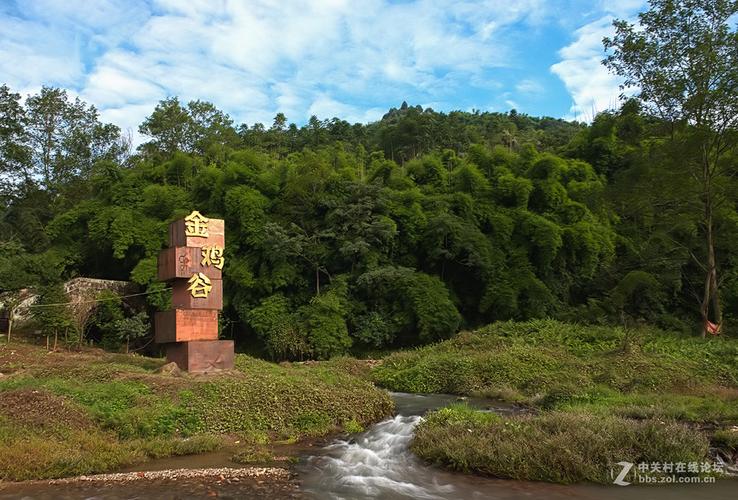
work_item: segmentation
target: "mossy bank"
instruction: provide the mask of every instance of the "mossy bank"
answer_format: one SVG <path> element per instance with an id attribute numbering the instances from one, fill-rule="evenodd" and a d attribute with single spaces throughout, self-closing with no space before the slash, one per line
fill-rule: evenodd
<path id="1" fill-rule="evenodd" d="M 590 481 L 611 482 L 610 467 L 619 462 L 715 461 L 718 455 L 735 462 L 738 432 L 738 341 L 728 338 L 700 339 L 647 328 L 629 329 L 575 325 L 546 320 L 521 323 L 497 323 L 473 332 L 463 332 L 439 344 L 391 354 L 370 375 L 380 385 L 396 391 L 490 396 L 514 402 L 530 409 L 529 415 L 499 418 L 457 407 L 431 414 L 418 428 L 413 450 L 426 460 L 458 470 L 481 473 L 499 477 L 564 482 Z"/>
<path id="2" fill-rule="evenodd" d="M 626 461 L 634 464 L 691 463 L 702 464 L 709 460 L 709 442 L 705 433 L 693 430 L 677 422 L 652 419 L 635 420 L 610 415 L 603 416 L 584 411 L 554 411 L 531 415 L 501 417 L 494 414 L 472 410 L 463 406 L 452 406 L 430 413 L 417 429 L 411 448 L 417 455 L 429 462 L 463 472 L 473 472 L 501 478 L 532 480 L 560 483 L 594 482 L 607 484 L 613 481 L 612 470 L 618 470 L 616 463 Z"/>
<path id="3" fill-rule="evenodd" d="M 238 354 L 234 372 L 207 376 L 176 376 L 156 373 L 164 361 L 140 356 L 111 354 L 96 350 L 81 352 L 48 352 L 42 348 L 20 343 L 0 347 L 0 455 L 0 480 L 17 480 L 49 478 L 110 471 L 154 458 L 214 450 L 227 441 L 248 445 L 295 441 L 363 427 L 390 414 L 393 408 L 390 396 L 366 381 L 331 366 L 276 365 Z"/>

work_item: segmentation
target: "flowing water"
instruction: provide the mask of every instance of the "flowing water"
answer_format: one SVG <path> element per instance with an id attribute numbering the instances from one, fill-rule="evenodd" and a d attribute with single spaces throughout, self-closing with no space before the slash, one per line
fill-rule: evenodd
<path id="1" fill-rule="evenodd" d="M 672 485 L 664 487 L 573 485 L 555 485 L 545 483 L 494 479 L 449 472 L 425 465 L 410 452 L 409 447 L 414 428 L 427 411 L 448 405 L 459 398 L 447 395 L 418 395 L 394 393 L 398 415 L 372 426 L 365 432 L 347 439 L 339 439 L 317 449 L 306 447 L 292 450 L 302 457 L 296 469 L 301 488 L 293 481 L 253 481 L 237 482 L 195 479 L 164 481 L 137 481 L 119 484 L 104 484 L 76 483 L 52 486 L 44 483 L 20 483 L 3 488 L 0 482 L 0 500 L 36 499 L 43 500 L 73 499 L 108 500 L 136 499 L 261 498 L 297 498 L 305 494 L 312 498 L 357 500 L 362 499 L 437 499 L 468 500 L 485 499 L 512 500 L 550 499 L 555 500 L 731 500 L 738 498 L 738 480 L 725 480 L 712 484 Z M 222 451 L 214 453 L 165 459 L 144 464 L 147 471 L 180 468 L 239 467 L 230 460 L 230 452 Z M 519 412 L 514 406 L 492 401 L 470 398 L 465 401 L 473 407 L 502 414 Z"/>
<path id="2" fill-rule="evenodd" d="M 424 464 L 408 450 L 414 429 L 426 411 L 444 406 L 458 399 L 454 396 L 442 395 L 418 395 L 395 393 L 393 397 L 397 406 L 398 415 L 375 425 L 365 432 L 347 440 L 337 440 L 303 462 L 298 468 L 305 492 L 316 498 L 353 499 L 451 499 L 455 500 L 498 499 L 503 500 L 544 498 L 549 499 L 585 500 L 631 499 L 636 500 L 707 499 L 714 500 L 738 498 L 738 481 L 724 480 L 714 484 L 680 485 L 662 487 L 571 485 L 558 485 L 536 482 L 501 480 L 448 472 Z M 471 398 L 466 401 L 470 406 L 503 414 L 518 412 L 512 405 Z"/>

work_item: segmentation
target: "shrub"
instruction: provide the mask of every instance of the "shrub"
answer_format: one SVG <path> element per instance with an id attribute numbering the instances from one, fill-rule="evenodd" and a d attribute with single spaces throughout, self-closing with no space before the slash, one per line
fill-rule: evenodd
<path id="1" fill-rule="evenodd" d="M 381 347 L 390 344 L 394 337 L 396 328 L 385 315 L 377 311 L 372 311 L 356 318 L 356 329 L 353 334 L 356 339 L 363 343 L 377 347 Z"/>
<path id="2" fill-rule="evenodd" d="M 261 464 L 270 462 L 274 460 L 272 453 L 267 448 L 262 445 L 254 445 L 238 451 L 231 457 L 231 461 L 240 464 L 248 465 L 249 464 Z"/>
<path id="3" fill-rule="evenodd" d="M 452 407 L 433 412 L 418 426 L 411 446 L 414 452 L 426 461 L 460 471 L 480 473 L 502 478 L 545 481 L 561 483 L 590 482 L 611 483 L 610 468 L 619 461 L 639 462 L 702 462 L 707 457 L 708 441 L 704 435 L 680 424 L 650 420 L 641 421 L 579 412 L 555 412 L 534 416 L 500 417 L 459 407 Z"/>
<path id="4" fill-rule="evenodd" d="M 389 339 L 394 339 L 403 336 L 428 342 L 450 337 L 457 329 L 461 321 L 461 317 L 450 297 L 449 291 L 439 278 L 404 267 L 387 266 L 374 269 L 361 275 L 357 280 L 357 287 L 364 301 L 370 309 L 380 311 L 384 319 L 383 329 L 388 329 L 382 334 Z"/>
<path id="5" fill-rule="evenodd" d="M 345 354 L 352 344 L 348 331 L 345 319 L 346 312 L 343 299 L 335 289 L 328 292 L 314 297 L 309 304 L 301 309 L 305 327 L 307 331 L 308 339 L 313 357 L 319 359 L 328 359 L 333 356 Z"/>
<path id="6" fill-rule="evenodd" d="M 56 345 L 56 340 L 61 334 L 65 340 L 72 342 L 78 341 L 81 333 L 77 330 L 72 313 L 69 307 L 60 304 L 64 304 L 69 302 L 68 296 L 65 292 L 61 284 L 43 286 L 39 291 L 39 296 L 37 302 L 37 307 L 33 309 L 33 314 L 34 320 L 38 322 L 42 329 L 44 334 L 54 336 Z"/>
<path id="7" fill-rule="evenodd" d="M 240 312 L 257 334 L 265 343 L 268 354 L 274 359 L 303 359 L 308 355 L 310 350 L 307 340 L 298 327 L 298 320 L 292 311 L 289 300 L 281 294 L 275 294 L 261 301 L 260 305 L 254 308 Z"/>

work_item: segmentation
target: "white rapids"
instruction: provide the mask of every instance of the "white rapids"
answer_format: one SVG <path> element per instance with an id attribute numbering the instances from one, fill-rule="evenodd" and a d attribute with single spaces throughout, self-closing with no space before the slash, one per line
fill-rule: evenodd
<path id="1" fill-rule="evenodd" d="M 421 416 L 405 416 L 399 415 L 391 419 L 378 423 L 367 432 L 361 434 L 351 441 L 339 440 L 324 449 L 325 455 L 309 458 L 308 465 L 321 469 L 321 481 L 317 484 L 308 485 L 308 492 L 320 495 L 327 495 L 332 498 L 403 498 L 434 499 L 447 498 L 455 489 L 452 484 L 441 484 L 436 481 L 434 470 L 422 466 L 421 462 L 412 453 L 408 447 L 413 436 L 413 429 L 421 420 Z"/>
<path id="2" fill-rule="evenodd" d="M 374 425 L 365 432 L 346 439 L 334 441 L 311 456 L 305 457 L 297 469 L 304 492 L 316 499 L 362 500 L 367 499 L 397 500 L 416 499 L 485 500 L 529 500 L 543 498 L 551 500 L 735 500 L 735 481 L 726 480 L 710 485 L 677 485 L 660 487 L 631 485 L 627 487 L 580 484 L 576 485 L 560 485 L 537 482 L 502 480 L 449 472 L 425 464 L 409 450 L 414 430 L 427 410 L 445 406 L 457 400 L 456 396 L 392 393 L 399 415 Z M 520 410 L 503 403 L 468 398 L 467 403 L 477 408 L 503 414 L 515 413 Z"/>
<path id="3" fill-rule="evenodd" d="M 306 491 L 316 498 L 349 499 L 456 499 L 479 499 L 488 498 L 487 491 L 473 478 L 444 471 L 424 464 L 410 450 L 414 429 L 422 421 L 422 416 L 426 411 L 444 406 L 458 400 L 454 395 L 425 395 L 392 393 L 399 415 L 374 425 L 365 432 L 344 440 L 337 440 L 321 450 L 320 454 L 308 458 L 302 467 L 301 474 Z M 486 410 L 488 402 L 478 401 L 472 398 L 467 402 Z M 503 413 L 513 411 L 512 407 L 503 406 L 494 409 Z"/>

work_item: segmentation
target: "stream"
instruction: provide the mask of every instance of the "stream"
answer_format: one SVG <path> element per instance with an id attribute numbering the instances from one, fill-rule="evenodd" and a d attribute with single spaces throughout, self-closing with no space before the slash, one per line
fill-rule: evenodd
<path id="1" fill-rule="evenodd" d="M 303 461 L 297 468 L 305 492 L 317 499 L 442 499 L 465 500 L 490 499 L 509 500 L 526 499 L 609 500 L 621 499 L 644 500 L 717 500 L 738 498 L 738 480 L 725 480 L 710 484 L 671 485 L 658 487 L 636 486 L 560 485 L 538 482 L 503 480 L 449 472 L 425 465 L 408 450 L 414 428 L 427 411 L 445 406 L 458 400 L 457 396 L 392 393 L 398 413 L 395 417 L 376 424 L 366 431 L 347 440 L 337 440 Z M 501 414 L 519 413 L 514 406 L 496 401 L 468 398 L 464 401 L 472 407 Z"/>
<path id="2" fill-rule="evenodd" d="M 255 478 L 243 480 L 231 480 L 224 477 L 146 480 L 123 482 L 80 482 L 51 485 L 43 481 L 0 485 L 0 500 L 37 499 L 41 500 L 74 499 L 102 500 L 228 498 L 301 498 L 357 500 L 362 499 L 380 499 L 527 500 L 540 498 L 558 500 L 725 500 L 738 498 L 738 480 L 724 480 L 711 484 L 670 485 L 657 487 L 639 486 L 558 485 L 546 483 L 495 479 L 450 472 L 426 465 L 409 451 L 414 428 L 427 411 L 445 406 L 458 400 L 457 396 L 393 393 L 398 415 L 373 425 L 365 432 L 343 439 L 336 439 L 324 446 L 297 446 L 290 451 L 300 457 L 292 478 Z M 223 450 L 213 453 L 156 460 L 128 470 L 130 472 L 186 469 L 239 468 L 230 459 L 232 452 Z M 469 398 L 464 401 L 472 407 L 502 414 L 512 414 L 521 411 L 513 406 L 496 401 Z"/>

